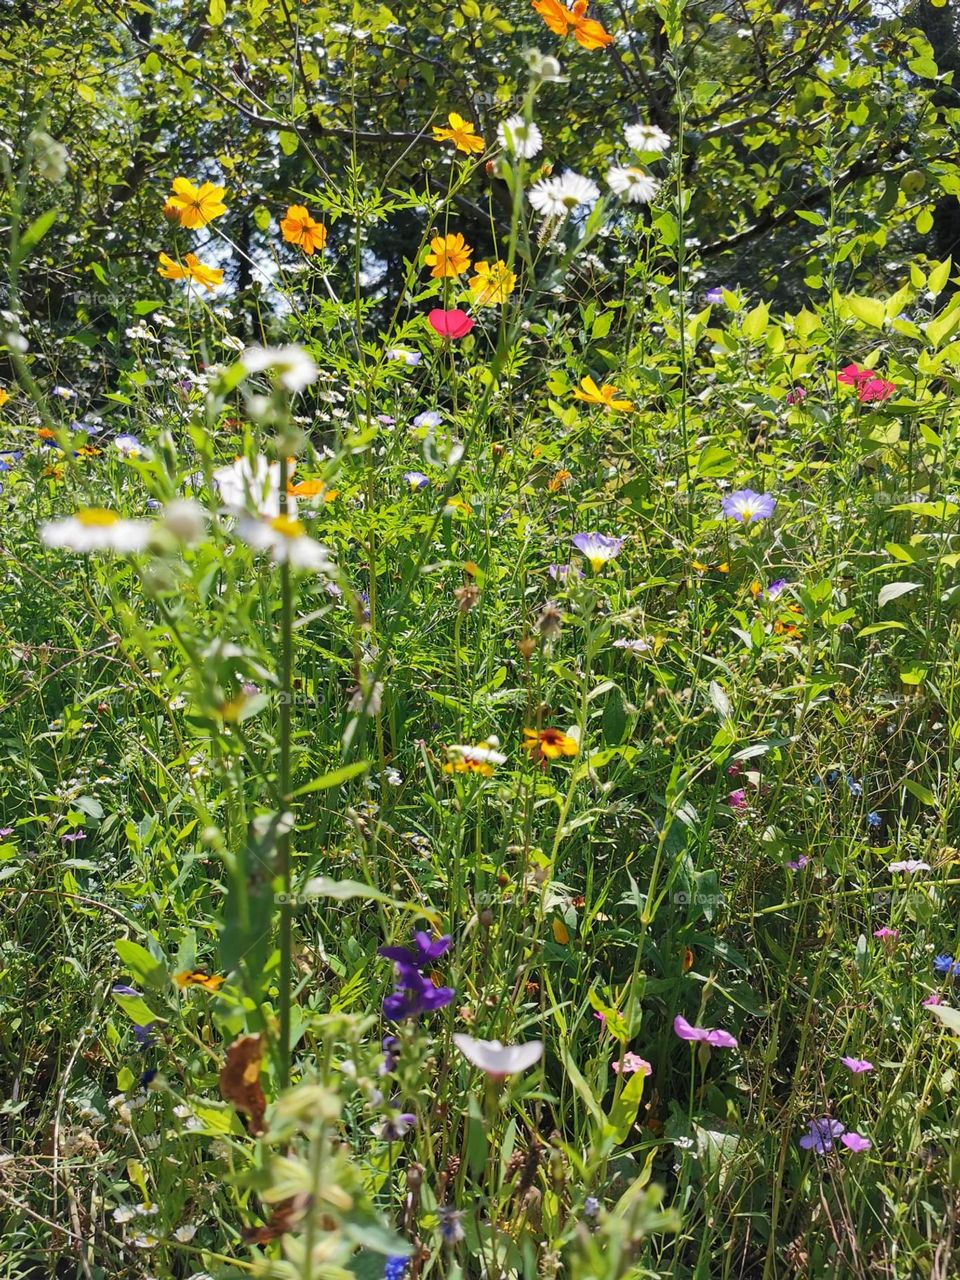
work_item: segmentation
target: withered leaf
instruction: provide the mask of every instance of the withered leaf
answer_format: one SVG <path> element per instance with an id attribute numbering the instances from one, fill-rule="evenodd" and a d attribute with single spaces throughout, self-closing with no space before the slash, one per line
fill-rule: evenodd
<path id="1" fill-rule="evenodd" d="M 263 1133 L 266 1101 L 260 1081 L 260 1073 L 263 1050 L 262 1037 L 258 1034 L 240 1037 L 229 1046 L 224 1064 L 219 1076 L 219 1086 L 222 1097 L 249 1118 L 248 1131 L 255 1136 Z"/>
<path id="2" fill-rule="evenodd" d="M 245 1228 L 242 1234 L 246 1243 L 265 1245 L 294 1230 L 297 1224 L 310 1204 L 312 1197 L 305 1194 L 300 1194 L 277 1203 L 265 1224 L 257 1228 Z"/>

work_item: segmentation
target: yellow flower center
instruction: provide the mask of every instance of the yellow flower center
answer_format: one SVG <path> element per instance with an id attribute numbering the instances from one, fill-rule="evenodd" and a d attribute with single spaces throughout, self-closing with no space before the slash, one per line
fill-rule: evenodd
<path id="1" fill-rule="evenodd" d="M 120 518 L 117 514 L 103 508 L 89 508 L 78 511 L 75 517 L 80 524 L 86 527 L 108 527 L 119 522 Z"/>
<path id="2" fill-rule="evenodd" d="M 281 515 L 270 520 L 269 524 L 272 529 L 286 538 L 293 539 L 305 535 L 305 529 L 301 522 L 288 516 Z"/>

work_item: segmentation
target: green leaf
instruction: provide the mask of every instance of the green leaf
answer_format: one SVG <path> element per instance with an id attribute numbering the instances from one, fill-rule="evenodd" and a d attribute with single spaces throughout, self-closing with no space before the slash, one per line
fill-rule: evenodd
<path id="1" fill-rule="evenodd" d="M 953 259 L 949 255 L 945 260 L 934 265 L 929 273 L 927 286 L 930 292 L 937 296 L 942 291 L 948 281 Z"/>
<path id="2" fill-rule="evenodd" d="M 279 143 L 282 151 L 285 156 L 292 156 L 297 150 L 299 146 L 299 138 L 297 134 L 289 131 L 280 131 L 278 135 Z"/>
<path id="3" fill-rule="evenodd" d="M 960 1010 L 944 1005 L 928 1005 L 927 1007 L 931 1013 L 935 1015 L 947 1028 L 956 1034 L 960 1035 Z"/>
<path id="4" fill-rule="evenodd" d="M 119 993 L 115 990 L 111 992 L 114 1000 L 135 1026 L 146 1026 L 154 1022 L 163 1022 L 167 1020 L 152 1011 L 141 996 L 132 996 Z"/>
<path id="5" fill-rule="evenodd" d="M 761 301 L 747 313 L 742 322 L 742 334 L 749 340 L 755 340 L 761 337 L 767 328 L 769 320 L 769 309 L 766 303 Z"/>
<path id="6" fill-rule="evenodd" d="M 878 596 L 878 603 L 881 608 L 902 596 L 921 588 L 921 583 L 902 581 L 888 584 L 881 589 Z"/>
<path id="7" fill-rule="evenodd" d="M 631 1076 L 611 1110 L 608 1123 L 615 1142 L 619 1145 L 626 1141 L 634 1124 L 642 1097 L 647 1072 L 639 1071 Z"/>
<path id="8" fill-rule="evenodd" d="M 51 228 L 59 215 L 59 209 L 49 209 L 37 217 L 22 235 L 19 242 L 19 254 L 24 254 L 36 245 Z"/>
<path id="9" fill-rule="evenodd" d="M 886 315 L 886 311 L 884 303 L 878 299 L 850 295 L 846 300 L 847 306 L 853 315 L 874 328 L 882 328 Z"/>
<path id="10" fill-rule="evenodd" d="M 225 19 L 227 10 L 226 0 L 210 0 L 207 13 L 207 21 L 210 26 L 215 27 L 221 26 Z"/>
<path id="11" fill-rule="evenodd" d="M 342 766 L 338 769 L 330 772 L 299 788 L 293 793 L 294 798 L 339 786 L 353 778 L 367 771 L 370 764 L 366 761 L 357 761 Z"/>
<path id="12" fill-rule="evenodd" d="M 121 961 L 135 982 L 158 989 L 167 984 L 168 976 L 165 967 L 144 947 L 137 943 L 127 939 L 121 939 L 114 942 L 114 947 Z"/>
<path id="13" fill-rule="evenodd" d="M 356 898 L 386 903 L 396 906 L 402 905 L 394 900 L 391 896 L 372 886 L 353 880 L 336 881 L 328 877 L 316 877 L 309 880 L 304 887 L 303 894 L 307 897 L 325 897 L 340 901 L 344 901 Z"/>
<path id="14" fill-rule="evenodd" d="M 937 803 L 936 795 L 929 788 L 918 783 L 911 779 L 904 779 L 903 784 L 906 790 L 923 804 L 930 807 L 935 807 Z"/>

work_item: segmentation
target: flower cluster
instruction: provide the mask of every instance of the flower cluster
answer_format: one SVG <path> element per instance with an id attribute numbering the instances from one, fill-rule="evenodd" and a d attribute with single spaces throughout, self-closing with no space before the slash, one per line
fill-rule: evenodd
<path id="1" fill-rule="evenodd" d="M 387 1020 L 396 1022 L 443 1008 L 453 1000 L 455 992 L 451 987 L 436 985 L 428 972 L 434 962 L 447 951 L 451 943 L 451 937 L 446 935 L 434 940 L 427 932 L 419 931 L 414 934 L 413 948 L 387 946 L 379 948 L 378 955 L 395 963 L 396 989 L 383 1000 L 383 1015 Z"/>

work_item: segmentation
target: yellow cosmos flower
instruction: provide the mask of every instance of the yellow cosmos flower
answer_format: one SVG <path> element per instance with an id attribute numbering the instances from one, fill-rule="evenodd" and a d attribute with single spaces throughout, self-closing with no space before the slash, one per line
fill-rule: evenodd
<path id="1" fill-rule="evenodd" d="M 305 480 L 295 483 L 288 483 L 286 492 L 289 496 L 308 499 L 319 498 L 325 503 L 333 501 L 339 494 L 338 490 L 328 488 L 321 480 Z"/>
<path id="2" fill-rule="evenodd" d="M 427 254 L 425 261 L 431 268 L 431 278 L 451 278 L 459 276 L 469 269 L 472 247 L 467 244 L 463 235 L 458 233 L 434 237 L 429 244 L 431 252 Z"/>
<path id="3" fill-rule="evenodd" d="M 614 398 L 618 395 L 618 389 L 610 384 L 604 384 L 599 387 L 591 377 L 583 377 L 580 388 L 574 389 L 573 393 L 574 397 L 589 404 L 602 406 L 615 412 L 631 412 L 635 408 L 632 401 Z"/>
<path id="4" fill-rule="evenodd" d="M 323 224 L 316 221 L 303 205 L 293 205 L 288 207 L 285 218 L 280 221 L 280 227 L 284 237 L 287 242 L 299 245 L 308 256 L 312 256 L 316 249 L 324 250 L 327 240 L 327 228 Z"/>
<path id="5" fill-rule="evenodd" d="M 172 191 L 163 209 L 164 215 L 172 221 L 178 222 L 181 226 L 192 229 L 203 227 L 217 217 L 226 212 L 226 205 L 222 202 L 226 188 L 205 182 L 198 189 L 189 179 L 178 177 L 172 181 Z"/>
<path id="6" fill-rule="evenodd" d="M 523 749 L 529 753 L 532 759 L 545 760 L 554 760 L 564 756 L 572 757 L 578 755 L 579 745 L 574 738 L 555 728 L 549 728 L 538 731 L 523 729 L 524 738 Z"/>
<path id="7" fill-rule="evenodd" d="M 210 267 L 200 262 L 194 253 L 187 253 L 182 266 L 162 251 L 159 258 L 158 274 L 163 278 L 171 280 L 179 280 L 188 279 L 202 286 L 208 290 L 212 290 L 223 282 L 223 269 Z"/>
<path id="8" fill-rule="evenodd" d="M 9 401 L 10 397 L 8 392 L 4 388 L 0 388 L 0 409 Z"/>
<path id="9" fill-rule="evenodd" d="M 457 150 L 468 154 L 482 152 L 484 148 L 483 138 L 476 134 L 474 125 L 467 121 L 456 112 L 449 112 L 448 117 L 449 127 L 433 126 L 433 139 L 438 142 L 451 141 Z"/>
<path id="10" fill-rule="evenodd" d="M 502 305 L 513 292 L 517 278 L 516 274 L 509 270 L 505 262 L 499 260 L 491 265 L 482 260 L 475 263 L 476 274 L 468 281 L 474 305 L 482 306 Z"/>

